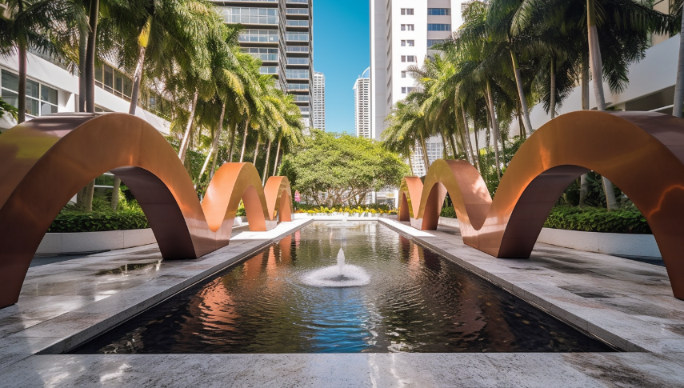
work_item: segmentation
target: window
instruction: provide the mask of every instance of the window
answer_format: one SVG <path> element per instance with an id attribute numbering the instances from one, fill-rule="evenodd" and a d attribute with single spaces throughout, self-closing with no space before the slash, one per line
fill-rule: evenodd
<path id="1" fill-rule="evenodd" d="M 263 24 L 278 25 L 278 9 L 274 8 L 259 8 L 237 7 L 221 7 L 225 22 L 231 24 Z"/>
<path id="2" fill-rule="evenodd" d="M 440 44 L 444 42 L 446 40 L 442 39 L 428 39 L 427 42 L 427 47 L 429 48 L 437 44 Z"/>
<path id="3" fill-rule="evenodd" d="M 309 79 L 309 71 L 307 70 L 290 69 L 286 69 L 286 78 L 291 79 Z"/>
<path id="4" fill-rule="evenodd" d="M 450 9 L 448 8 L 428 8 L 428 15 L 442 15 L 446 16 L 450 15 Z"/>
<path id="5" fill-rule="evenodd" d="M 413 40 L 401 40 L 401 46 L 406 46 L 411 47 L 415 46 L 415 41 Z"/>
<path id="6" fill-rule="evenodd" d="M 57 113 L 58 95 L 57 90 L 32 80 L 26 79 L 26 113 L 33 116 L 40 116 Z M 2 70 L 0 82 L 1 92 L 2 99 L 9 104 L 18 107 L 18 75 L 5 70 Z"/>
<path id="7" fill-rule="evenodd" d="M 407 78 L 407 71 L 401 71 L 401 78 Z"/>
<path id="8" fill-rule="evenodd" d="M 286 36 L 286 40 L 289 41 L 303 41 L 305 42 L 309 40 L 309 34 L 307 33 L 287 33 Z"/>
<path id="9" fill-rule="evenodd" d="M 401 57 L 401 62 L 409 62 L 411 63 L 416 62 L 416 57 L 412 55 L 407 55 L 409 56 L 404 55 L 402 56 Z"/>
<path id="10" fill-rule="evenodd" d="M 110 65 L 106 63 L 95 68 L 95 85 L 115 95 L 128 101 L 130 101 L 132 91 L 133 81 L 126 75 Z"/>
<path id="11" fill-rule="evenodd" d="M 412 24 L 401 24 L 401 31 L 414 31 L 414 25 Z"/>
<path id="12" fill-rule="evenodd" d="M 401 15 L 414 15 L 414 9 L 412 8 L 402 8 L 401 11 Z"/>
<path id="13" fill-rule="evenodd" d="M 261 66 L 260 69 L 260 74 L 277 74 L 277 66 Z"/>
<path id="14" fill-rule="evenodd" d="M 259 59 L 263 62 L 274 62 L 278 61 L 278 49 L 274 48 L 242 48 L 241 51 L 245 53 L 248 53 L 254 57 Z"/>
<path id="15" fill-rule="evenodd" d="M 248 30 L 244 30 L 240 32 L 239 39 L 238 37 L 239 42 L 258 42 L 263 43 L 274 42 L 278 42 L 278 30 L 262 30 L 250 29 Z"/>
<path id="16" fill-rule="evenodd" d="M 402 94 L 406 94 L 412 92 L 414 89 L 414 87 L 402 87 L 401 90 Z"/>
<path id="17" fill-rule="evenodd" d="M 449 24 L 428 24 L 428 31 L 451 31 L 451 25 Z"/>

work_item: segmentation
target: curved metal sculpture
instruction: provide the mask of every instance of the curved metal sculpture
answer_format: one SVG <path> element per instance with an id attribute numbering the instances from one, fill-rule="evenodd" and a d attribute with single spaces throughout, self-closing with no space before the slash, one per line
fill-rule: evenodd
<path id="1" fill-rule="evenodd" d="M 662 255 L 675 297 L 684 299 L 684 248 L 682 243 L 684 236 L 684 120 L 667 115 L 647 112 L 614 112 L 581 111 L 562 115 L 541 127 L 522 145 L 507 168 L 493 200 L 477 170 L 468 161 L 438 160 L 430 166 L 423 185 L 418 178 L 405 178 L 400 189 L 400 221 L 410 221 L 413 226 L 423 230 L 432 230 L 436 227 L 446 191 L 453 201 L 464 243 L 498 258 L 525 258 L 529 257 L 544 223 L 557 199 L 571 182 L 589 170 L 593 170 L 611 180 L 630 198 L 643 214 L 652 230 Z"/>
<path id="2" fill-rule="evenodd" d="M 278 221 L 291 221 L 290 183 L 283 177 L 273 177 L 268 180 L 265 192 L 255 167 L 248 163 L 226 163 L 216 172 L 201 204 L 189 175 L 173 149 L 163 137 L 145 121 L 130 115 L 113 113 L 101 115 L 71 113 L 37 118 L 6 131 L 0 138 L 0 307 L 16 303 L 28 267 L 45 233 L 63 206 L 86 184 L 109 170 L 122 179 L 136 197 L 150 224 L 164 259 L 193 259 L 228 245 L 240 199 L 244 204 L 251 231 L 264 231 L 274 227 Z"/>

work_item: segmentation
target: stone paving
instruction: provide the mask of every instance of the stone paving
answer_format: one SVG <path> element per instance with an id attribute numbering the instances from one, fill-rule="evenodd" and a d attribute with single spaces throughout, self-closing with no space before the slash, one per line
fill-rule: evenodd
<path id="1" fill-rule="evenodd" d="M 300 218 L 291 224 L 281 224 L 275 231 L 264 233 L 242 232 L 228 246 L 199 260 L 163 262 L 155 245 L 99 254 L 30 268 L 18 305 L 0 309 L 0 386 L 24 387 L 47 386 L 140 386 L 327 387 L 512 387 L 684 387 L 684 302 L 672 297 L 665 268 L 610 256 L 538 244 L 530 259 L 496 259 L 462 244 L 457 229 L 441 228 L 437 231 L 421 232 L 395 221 L 383 219 L 379 221 L 531 303 L 624 351 L 617 353 L 360 354 L 78 355 L 55 354 L 72 348 L 201 279 L 229 265 L 311 221 Z"/>

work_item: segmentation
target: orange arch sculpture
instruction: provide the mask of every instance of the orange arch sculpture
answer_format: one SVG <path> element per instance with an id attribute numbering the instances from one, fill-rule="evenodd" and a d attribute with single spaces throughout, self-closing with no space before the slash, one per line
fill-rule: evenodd
<path id="1" fill-rule="evenodd" d="M 17 126 L 0 135 L 0 308 L 16 303 L 29 265 L 45 233 L 63 206 L 86 184 L 109 170 L 122 179 L 133 193 L 148 219 L 164 259 L 194 259 L 228 245 L 240 199 L 244 204 L 251 231 L 264 231 L 272 228 L 280 221 L 291 221 L 292 207 L 289 182 L 283 177 L 269 178 L 265 191 L 255 167 L 249 163 L 226 163 L 216 172 L 201 204 L 189 175 L 173 149 L 155 129 L 143 120 L 127 114 L 112 113 L 103 115 L 70 113 L 37 118 Z"/>
<path id="2" fill-rule="evenodd" d="M 630 198 L 643 214 L 653 232 L 664 261 L 675 297 L 684 300 L 684 120 L 672 116 L 648 112 L 614 112 L 581 111 L 562 115 L 544 125 L 523 144 L 509 165 L 501 181 L 494 200 L 490 195 L 482 178 L 474 167 L 466 161 L 438 160 L 430 166 L 423 185 L 419 178 L 406 178 L 401 184 L 399 218 L 422 230 L 432 230 L 436 228 L 444 197 L 448 191 L 454 205 L 464 243 L 498 258 L 525 258 L 529 257 L 543 225 L 555 202 L 571 182 L 589 170 L 593 170 L 611 180 Z"/>

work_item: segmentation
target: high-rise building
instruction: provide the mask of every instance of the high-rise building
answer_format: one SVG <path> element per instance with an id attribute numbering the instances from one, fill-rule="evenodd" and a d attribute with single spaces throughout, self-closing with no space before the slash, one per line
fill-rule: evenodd
<path id="1" fill-rule="evenodd" d="M 311 126 L 311 95 L 313 80 L 313 9 L 313 0 L 245 0 L 231 1 L 213 0 L 223 15 L 227 24 L 242 24 L 244 30 L 240 33 L 239 41 L 243 51 L 251 54 L 262 61 L 261 73 L 274 75 L 282 89 L 294 95 L 296 104 L 300 107 L 304 123 L 307 128 Z"/>
<path id="2" fill-rule="evenodd" d="M 319 72 L 314 72 L 313 108 L 313 127 L 316 129 L 325 130 L 325 77 L 323 73 Z"/>
<path id="3" fill-rule="evenodd" d="M 371 138 L 371 128 L 370 85 L 370 66 L 363 73 L 356 81 L 353 88 L 355 97 L 355 118 L 356 136 L 359 137 Z"/>
<path id="4" fill-rule="evenodd" d="M 467 1 L 451 0 L 371 0 L 371 66 L 370 71 L 371 93 L 371 137 L 379 140 L 386 125 L 385 120 L 396 102 L 402 100 L 416 87 L 416 83 L 407 70 L 411 65 L 420 66 L 427 55 L 432 53 L 431 47 L 449 38 L 453 32 L 462 24 L 461 4 Z M 431 162 L 442 157 L 443 149 L 441 137 L 426 139 L 428 157 Z M 422 148 L 418 145 L 411 162 L 416 175 L 425 175 L 425 169 L 422 160 Z"/>

